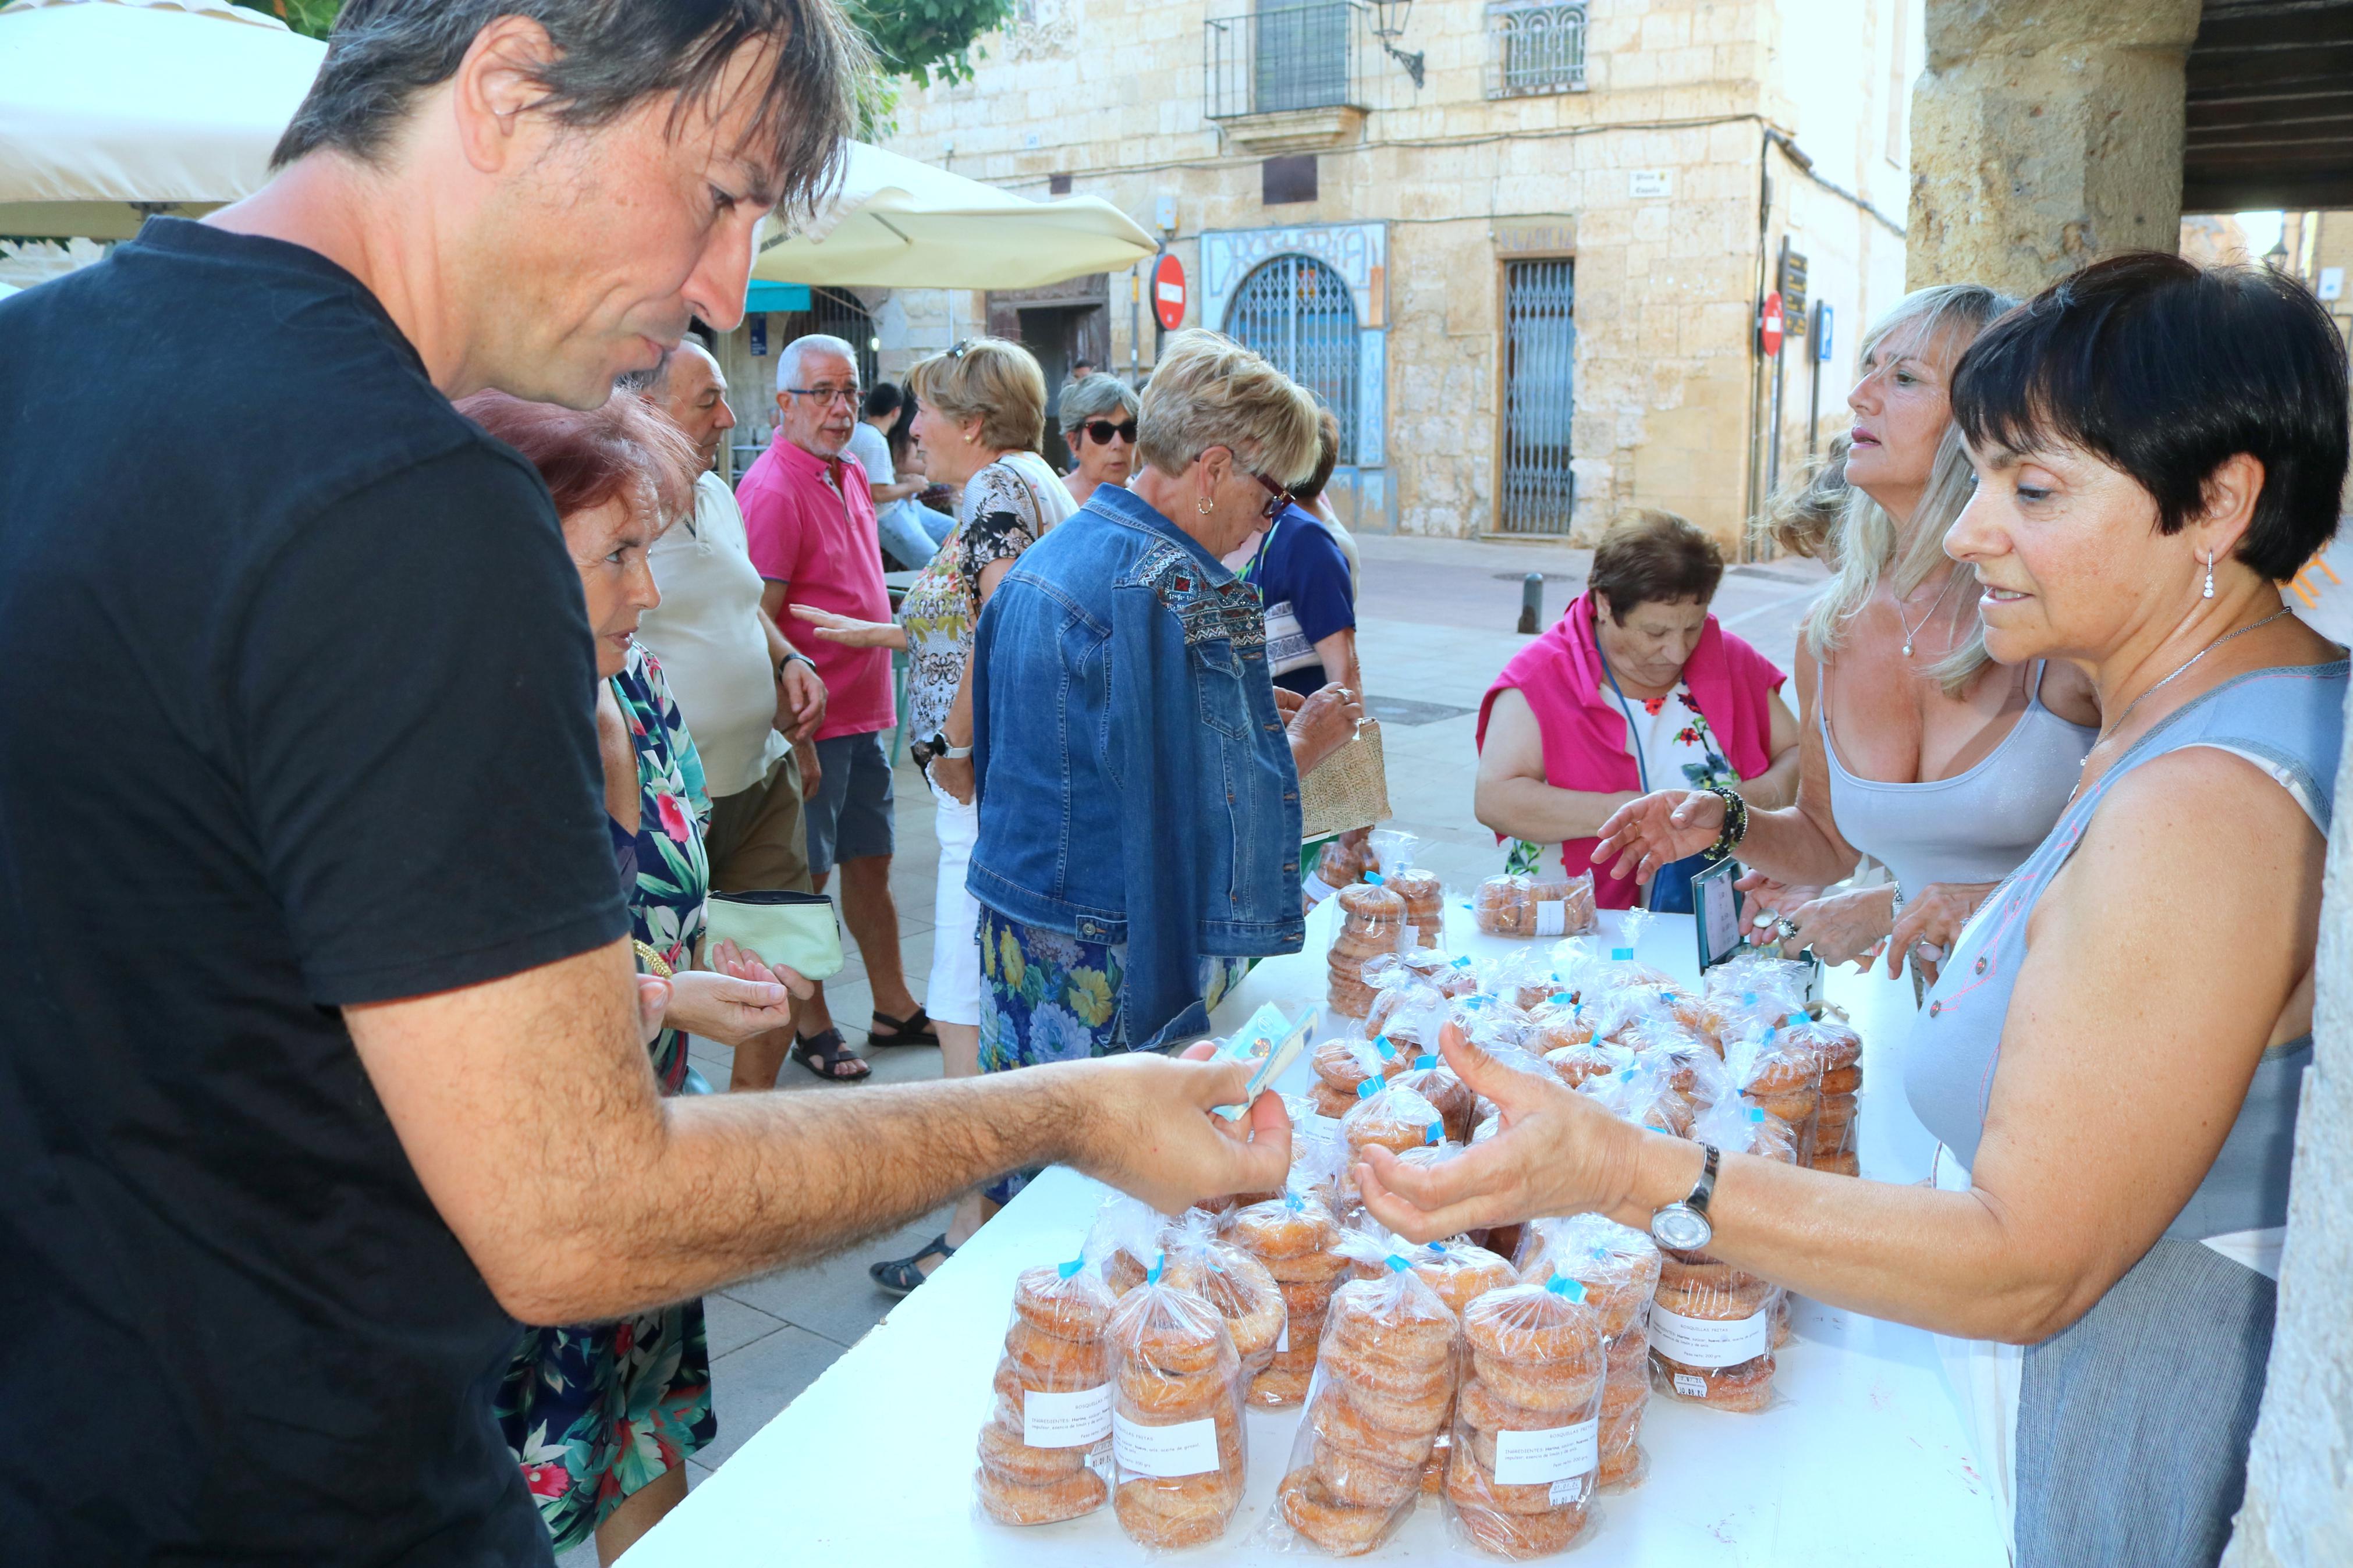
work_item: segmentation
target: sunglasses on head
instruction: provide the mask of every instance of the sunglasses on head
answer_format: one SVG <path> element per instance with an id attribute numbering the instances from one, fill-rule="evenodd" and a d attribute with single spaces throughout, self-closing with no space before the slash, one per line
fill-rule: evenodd
<path id="1" fill-rule="evenodd" d="M 1114 437 L 1133 446 L 1137 437 L 1137 424 L 1133 418 L 1116 425 L 1105 420 L 1092 420 L 1082 426 L 1088 437 L 1097 445 L 1108 445 Z"/>

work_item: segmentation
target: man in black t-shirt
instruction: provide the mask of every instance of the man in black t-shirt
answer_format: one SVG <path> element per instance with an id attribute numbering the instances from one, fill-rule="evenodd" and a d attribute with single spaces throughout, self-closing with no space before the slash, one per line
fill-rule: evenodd
<path id="1" fill-rule="evenodd" d="M 548 1543 L 490 1406 L 522 1320 L 589 1321 L 683 1298 L 893 1226 L 1005 1169 L 1064 1159 L 1167 1207 L 1209 1194 L 1280 1186 L 1289 1140 L 1271 1099 L 1231 1137 L 1205 1108 L 1239 1097 L 1244 1070 L 1139 1058 L 862 1093 L 661 1100 L 643 1049 L 668 987 L 635 977 L 602 810 L 589 627 L 546 486 L 520 457 L 453 413 L 448 399 L 488 385 L 585 408 L 701 317 L 723 330 L 740 319 L 756 218 L 778 199 L 805 205 L 838 154 L 858 52 L 828 0 L 718 0 L 695 7 L 570 0 L 353 0 L 266 189 L 198 224 L 159 219 L 102 263 L 0 303 L 0 966 L 1 1405 L 27 1447 L 0 1472 L 0 1555 L 14 1566 L 168 1562 L 458 1564 L 548 1562 Z"/>

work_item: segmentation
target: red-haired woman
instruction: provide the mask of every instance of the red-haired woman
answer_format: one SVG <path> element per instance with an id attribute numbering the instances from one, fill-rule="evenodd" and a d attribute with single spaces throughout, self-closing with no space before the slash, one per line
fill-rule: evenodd
<path id="1" fill-rule="evenodd" d="M 695 970 L 709 877 L 702 833 L 709 810 L 699 758 L 657 664 L 633 639 L 639 616 L 659 602 L 646 552 L 669 521 L 691 510 L 696 456 L 685 437 L 637 396 L 617 396 L 597 411 L 579 412 L 484 392 L 458 407 L 533 463 L 551 490 L 580 581 L 600 679 L 596 700 L 610 830 L 641 967 L 671 979 L 672 999 L 649 1052 L 663 1093 L 677 1094 L 686 1080 L 688 1032 L 733 1045 L 791 1022 L 790 998 L 771 971 L 723 942 L 709 955 L 712 969 Z M 601 1561 L 609 1563 L 685 1495 L 685 1458 L 716 1435 L 702 1308 L 699 1299 L 604 1324 L 528 1328 L 496 1401 L 502 1427 L 559 1552 L 595 1534 Z"/>

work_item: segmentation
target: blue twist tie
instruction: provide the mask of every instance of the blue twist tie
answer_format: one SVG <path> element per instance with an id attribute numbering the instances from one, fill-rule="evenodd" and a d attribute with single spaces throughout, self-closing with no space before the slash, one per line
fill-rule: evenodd
<path id="1" fill-rule="evenodd" d="M 1303 1207 L 1303 1201 L 1298 1193 L 1287 1190 L 1282 1197 L 1286 1208 L 1293 1212 L 1300 1212 Z"/>
<path id="2" fill-rule="evenodd" d="M 1442 1256 L 1446 1254 L 1446 1244 L 1441 1240 L 1435 1240 L 1425 1245 L 1432 1254 Z"/>
<path id="3" fill-rule="evenodd" d="M 1754 1005 L 1757 1000 L 1757 994 L 1753 991 L 1746 991 L 1742 994 L 1742 1000 L 1744 1005 Z"/>
<path id="4" fill-rule="evenodd" d="M 1629 946 L 1612 949 L 1611 956 L 1613 961 L 1631 961 L 1634 956 L 1634 950 Z"/>
<path id="5" fill-rule="evenodd" d="M 1367 872 L 1364 874 L 1363 880 L 1368 884 L 1377 886 L 1382 884 L 1384 879 L 1382 875 L 1377 872 Z"/>
<path id="6" fill-rule="evenodd" d="M 1386 1266 L 1394 1273 L 1402 1273 L 1408 1271 L 1412 1266 L 1405 1259 L 1392 1253 L 1384 1259 Z"/>
<path id="7" fill-rule="evenodd" d="M 1416 1069 L 1429 1069 L 1436 1068 L 1439 1064 L 1439 1058 L 1433 1055 L 1425 1055 L 1416 1058 L 1413 1065 Z"/>
<path id="8" fill-rule="evenodd" d="M 1156 1285 L 1161 1279 L 1166 1261 L 1166 1255 L 1164 1251 L 1155 1255 L 1155 1260 L 1147 1272 L 1145 1284 L 1150 1285 Z"/>
<path id="9" fill-rule="evenodd" d="M 1581 1302 L 1585 1300 L 1586 1292 L 1584 1286 L 1578 1281 L 1565 1275 L 1556 1274 L 1547 1284 L 1546 1289 L 1567 1299 L 1573 1302 Z"/>
<path id="10" fill-rule="evenodd" d="M 1576 1004 L 1576 994 L 1568 992 L 1556 992 L 1546 999 L 1550 1002 L 1556 1004 Z"/>
<path id="11" fill-rule="evenodd" d="M 1084 1267 L 1084 1258 L 1082 1255 L 1058 1266 L 1058 1275 L 1060 1279 L 1067 1280 L 1071 1279 Z"/>
<path id="12" fill-rule="evenodd" d="M 1753 1123 L 1760 1123 L 1767 1113 L 1761 1109 L 1751 1107 L 1747 1112 L 1747 1120 Z"/>
<path id="13" fill-rule="evenodd" d="M 1443 1121 L 1433 1121 L 1428 1125 L 1426 1139 L 1427 1143 L 1433 1145 L 1443 1142 Z"/>
<path id="14" fill-rule="evenodd" d="M 1356 1092 L 1359 1099 L 1365 1099 L 1377 1093 L 1384 1085 L 1382 1081 L 1371 1077 L 1359 1081 Z"/>
<path id="15" fill-rule="evenodd" d="M 1374 1043 L 1377 1048 L 1385 1058 L 1393 1059 L 1398 1053 L 1387 1036 L 1383 1034 L 1376 1038 Z"/>

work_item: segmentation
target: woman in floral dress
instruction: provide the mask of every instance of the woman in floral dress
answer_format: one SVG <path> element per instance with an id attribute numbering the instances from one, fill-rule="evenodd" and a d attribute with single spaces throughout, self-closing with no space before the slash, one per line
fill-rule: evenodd
<path id="1" fill-rule="evenodd" d="M 709 955 L 715 969 L 696 970 L 709 877 L 702 834 L 709 811 L 699 757 L 657 663 L 633 641 L 639 615 L 659 602 L 645 554 L 665 523 L 690 505 L 695 458 L 684 437 L 640 399 L 624 396 L 586 414 L 482 393 L 459 407 L 533 461 L 550 486 L 581 581 L 601 679 L 596 704 L 608 823 L 640 970 L 672 981 L 665 1025 L 650 1046 L 651 1068 L 663 1094 L 678 1094 L 686 1082 L 688 1032 L 733 1044 L 791 1022 L 789 997 L 772 972 L 723 942 Z M 595 1537 L 601 1561 L 609 1563 L 685 1495 L 684 1459 L 716 1435 L 702 1307 L 698 1299 L 596 1324 L 527 1328 L 496 1399 L 496 1412 L 558 1552 Z"/>

